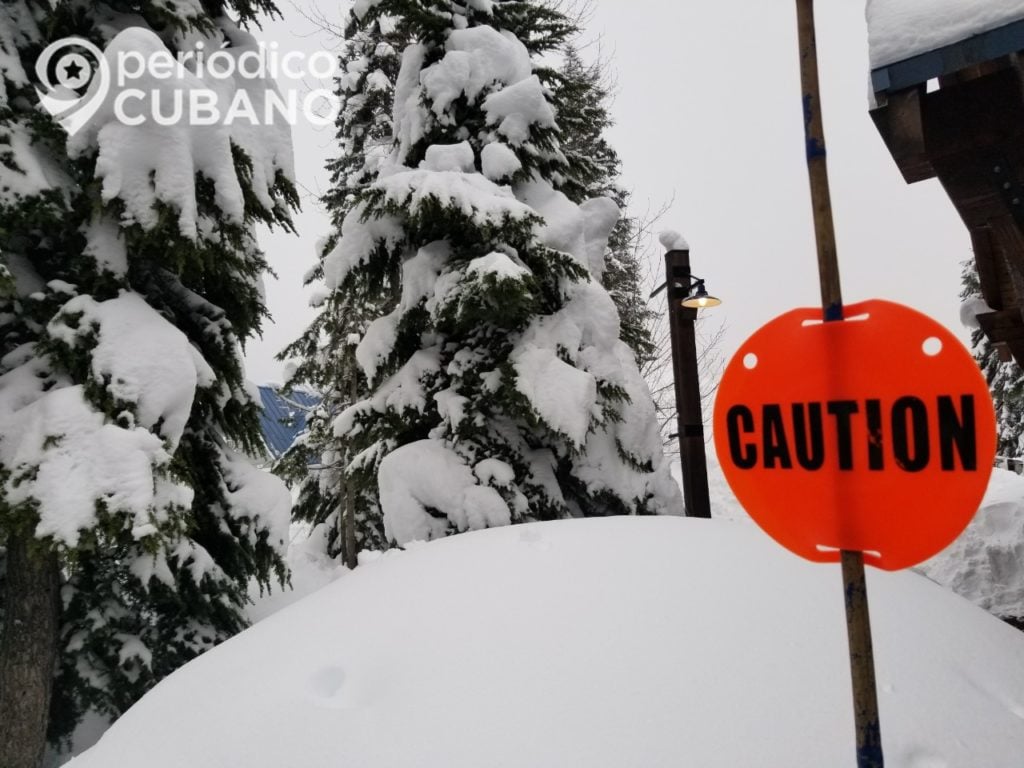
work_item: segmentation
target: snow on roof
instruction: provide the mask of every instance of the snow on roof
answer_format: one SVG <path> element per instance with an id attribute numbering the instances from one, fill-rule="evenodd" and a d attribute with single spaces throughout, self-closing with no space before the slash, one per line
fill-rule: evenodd
<path id="1" fill-rule="evenodd" d="M 812 565 L 782 550 L 750 524 L 674 518 L 606 518 L 513 526 L 457 536 L 383 555 L 176 671 L 122 717 L 95 747 L 70 763 L 70 768 L 336 767 L 553 768 L 839 766 L 854 765 L 854 734 L 841 577 L 838 566 Z M 869 571 L 884 745 L 894 765 L 1019 767 L 1024 733 L 1024 635 L 918 575 Z"/>
<path id="2" fill-rule="evenodd" d="M 1024 0 L 868 0 L 867 5 L 871 69 L 877 69 L 937 49 L 998 28 L 1024 18 Z"/>

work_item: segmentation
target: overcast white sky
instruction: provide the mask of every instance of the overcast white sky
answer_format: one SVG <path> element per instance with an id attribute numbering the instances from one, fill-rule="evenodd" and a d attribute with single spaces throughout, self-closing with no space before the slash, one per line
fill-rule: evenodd
<path id="1" fill-rule="evenodd" d="M 804 153 L 794 3 L 783 0 L 747 0 L 740 4 L 689 0 L 596 0 L 587 39 L 599 39 L 618 82 L 611 139 L 623 160 L 625 185 L 631 190 L 637 214 L 674 200 L 662 226 L 682 231 L 690 242 L 694 272 L 707 279 L 709 291 L 725 300 L 710 322 L 726 326 L 722 352 L 727 358 L 756 329 L 783 311 L 819 303 L 814 243 Z M 829 160 L 845 302 L 877 297 L 902 302 L 931 315 L 966 340 L 967 334 L 958 321 L 960 263 L 971 255 L 967 233 L 936 181 L 906 186 L 867 115 L 868 65 L 863 0 L 818 0 L 818 30 Z M 304 212 L 297 219 L 301 237 L 274 235 L 262 239 L 279 280 L 268 282 L 268 303 L 275 321 L 248 350 L 249 378 L 261 383 L 281 380 L 281 367 L 273 355 L 298 334 L 312 315 L 300 279 L 312 263 L 314 243 L 327 232 L 327 223 L 314 198 L 326 185 L 323 160 L 335 153 L 332 130 L 296 127 L 296 162 L 300 182 L 308 191 Z M 287 49 L 313 50 L 337 45 L 329 36 L 318 34 L 287 0 L 280 1 L 286 20 L 266 26 L 265 35 Z M 340 22 L 349 3 L 318 0 L 316 8 L 329 20 Z M 313 8 L 312 0 L 297 0 L 299 8 Z"/>

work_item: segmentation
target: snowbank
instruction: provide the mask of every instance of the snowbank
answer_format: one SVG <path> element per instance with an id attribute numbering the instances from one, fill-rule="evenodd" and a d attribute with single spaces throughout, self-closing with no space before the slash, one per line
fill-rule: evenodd
<path id="1" fill-rule="evenodd" d="M 947 549 L 920 567 L 924 574 L 992 613 L 1003 618 L 1024 618 L 1024 478 L 1006 470 L 996 469 L 980 509 L 968 529 Z"/>
<path id="2" fill-rule="evenodd" d="M 611 518 L 515 526 L 453 537 L 380 558 L 210 652 L 164 681 L 120 720 L 94 748 L 70 764 L 75 768 L 145 765 L 149 768 L 444 766 L 448 768 L 545 767 L 840 768 L 853 765 L 852 718 L 839 567 L 812 565 L 787 554 L 752 527 L 733 523 L 669 518 Z M 1024 636 L 917 575 L 870 572 L 884 742 L 890 768 L 962 767 L 1019 768 L 1024 746 Z"/>
<path id="3" fill-rule="evenodd" d="M 876 69 L 963 40 L 1024 18 L 1024 0 L 868 0 L 867 5 L 871 68 Z"/>

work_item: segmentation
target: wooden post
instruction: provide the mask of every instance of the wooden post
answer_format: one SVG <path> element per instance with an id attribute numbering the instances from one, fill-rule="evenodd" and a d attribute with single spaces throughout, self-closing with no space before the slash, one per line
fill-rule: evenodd
<path id="1" fill-rule="evenodd" d="M 694 323 L 697 316 L 697 310 L 683 307 L 681 302 L 689 295 L 691 277 L 689 250 L 671 250 L 666 253 L 666 279 L 676 403 L 677 407 L 677 426 L 686 517 L 711 518 L 706 452 Z"/>
<path id="2" fill-rule="evenodd" d="M 808 170 L 816 238 L 824 321 L 842 321 L 843 305 L 829 186 L 825 137 L 821 105 L 814 16 L 814 0 L 796 0 Z M 881 738 L 873 653 L 863 553 L 844 551 L 841 556 L 853 692 L 858 768 L 884 768 Z"/>
<path id="3" fill-rule="evenodd" d="M 800 67 L 803 97 L 806 150 L 813 216 L 815 229 L 822 302 L 826 321 L 842 320 L 843 305 L 827 165 L 826 147 L 820 97 L 813 0 L 797 0 L 797 8 L 800 48 Z"/>

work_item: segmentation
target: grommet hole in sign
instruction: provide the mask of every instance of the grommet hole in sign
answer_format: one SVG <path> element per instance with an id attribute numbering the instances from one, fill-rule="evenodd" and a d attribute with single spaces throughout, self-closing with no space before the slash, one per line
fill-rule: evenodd
<path id="1" fill-rule="evenodd" d="M 930 357 L 936 357 L 942 352 L 943 344 L 939 338 L 935 337 L 930 337 L 923 342 L 922 347 L 924 354 Z"/>

